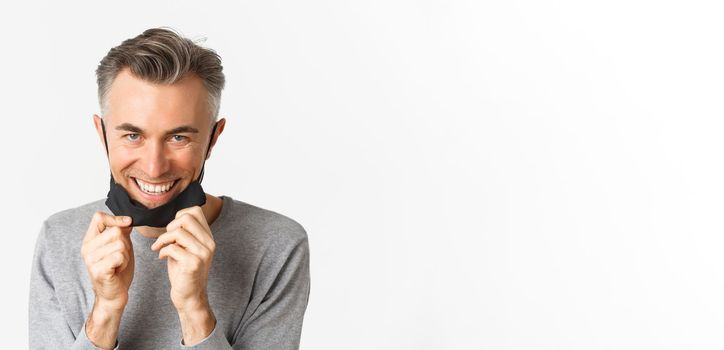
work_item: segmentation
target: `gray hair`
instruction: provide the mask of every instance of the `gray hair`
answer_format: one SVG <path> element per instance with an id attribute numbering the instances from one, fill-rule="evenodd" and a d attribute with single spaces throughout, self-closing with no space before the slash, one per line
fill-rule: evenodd
<path id="1" fill-rule="evenodd" d="M 220 106 L 221 92 L 225 85 L 225 81 L 220 56 L 213 50 L 199 46 L 194 42 L 181 36 L 172 29 L 165 27 L 147 29 L 135 38 L 128 39 L 110 50 L 106 56 L 101 60 L 96 72 L 98 88 L 98 97 L 102 116 L 108 112 L 108 94 L 112 84 L 118 73 L 127 66 L 134 76 L 153 83 L 169 85 L 179 81 L 186 73 L 193 72 L 201 78 L 207 91 L 209 110 L 212 122 L 217 119 Z"/>

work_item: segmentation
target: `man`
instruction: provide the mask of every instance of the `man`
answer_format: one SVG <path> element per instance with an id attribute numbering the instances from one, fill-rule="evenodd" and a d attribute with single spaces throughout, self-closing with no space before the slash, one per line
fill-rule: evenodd
<path id="1" fill-rule="evenodd" d="M 150 29 L 110 50 L 96 70 L 101 116 L 93 115 L 93 121 L 112 171 L 108 198 L 51 215 L 43 224 L 37 240 L 32 268 L 29 312 L 31 349 L 297 349 L 309 294 L 309 250 L 306 232 L 298 223 L 282 215 L 224 196 L 216 197 L 201 191 L 204 164 L 225 127 L 225 119 L 217 120 L 221 92 L 225 82 L 220 59 L 214 51 L 202 48 L 172 31 L 162 28 Z"/>

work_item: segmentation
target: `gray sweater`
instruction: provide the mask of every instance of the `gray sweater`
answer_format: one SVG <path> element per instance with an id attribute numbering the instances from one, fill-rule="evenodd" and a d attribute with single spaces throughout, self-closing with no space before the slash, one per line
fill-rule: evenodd
<path id="1" fill-rule="evenodd" d="M 129 292 L 129 300 L 121 320 L 118 337 L 117 349 L 297 349 L 310 289 L 308 240 L 304 228 L 294 220 L 279 214 L 222 195 L 223 205 L 220 215 L 210 226 L 216 245 L 207 287 L 209 302 L 217 320 L 216 327 L 206 339 L 191 347 L 182 345 L 182 335 L 178 315 L 170 299 L 170 289 L 166 260 L 160 260 L 150 247 L 155 240 L 141 235 L 134 228 L 131 234 L 135 259 L 134 277 Z M 50 216 L 43 224 L 36 242 L 31 274 L 29 304 L 29 337 L 31 349 L 96 349 L 85 335 L 85 322 L 94 304 L 94 293 L 80 250 L 83 238 L 95 210 L 111 213 L 102 199 L 79 207 L 63 211 Z"/>

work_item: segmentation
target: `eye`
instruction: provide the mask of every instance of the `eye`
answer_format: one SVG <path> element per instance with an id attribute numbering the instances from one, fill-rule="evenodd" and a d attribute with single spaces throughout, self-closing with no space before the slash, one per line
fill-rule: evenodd
<path id="1" fill-rule="evenodd" d="M 182 142 L 187 140 L 188 138 L 188 137 L 181 135 L 173 135 L 172 138 L 173 141 L 178 142 Z"/>
<path id="2" fill-rule="evenodd" d="M 140 136 L 139 134 L 135 133 L 130 133 L 132 134 L 127 134 L 123 136 L 126 137 L 127 140 L 132 141 L 137 141 Z"/>

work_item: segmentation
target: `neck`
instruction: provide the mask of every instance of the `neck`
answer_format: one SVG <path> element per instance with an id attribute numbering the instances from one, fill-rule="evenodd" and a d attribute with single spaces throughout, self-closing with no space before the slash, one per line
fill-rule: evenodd
<path id="1" fill-rule="evenodd" d="M 211 195 L 205 192 L 206 199 L 206 203 L 201 206 L 203 213 L 208 224 L 210 225 L 217 219 L 220 212 L 223 204 L 223 200 L 217 197 Z M 162 234 L 166 232 L 166 228 L 162 227 L 161 228 L 146 226 L 139 226 L 135 228 L 137 229 L 138 233 L 145 237 L 150 238 L 157 238 Z"/>

